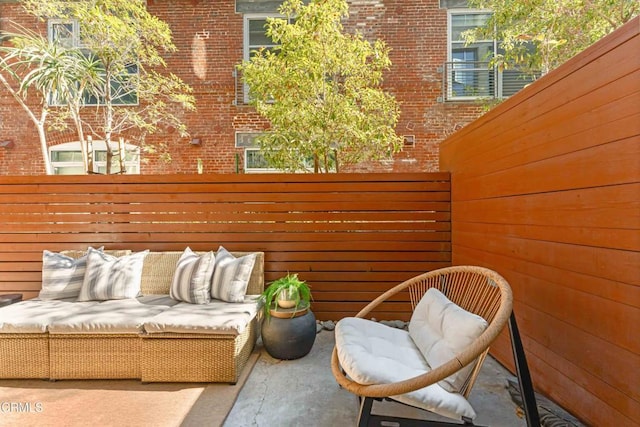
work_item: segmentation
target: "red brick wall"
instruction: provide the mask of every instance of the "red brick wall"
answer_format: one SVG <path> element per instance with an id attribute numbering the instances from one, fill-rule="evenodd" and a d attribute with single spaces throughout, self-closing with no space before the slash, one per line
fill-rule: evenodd
<path id="1" fill-rule="evenodd" d="M 235 91 L 234 66 L 242 60 L 243 38 L 243 15 L 235 12 L 235 0 L 205 1 L 182 1 L 148 0 L 148 9 L 170 25 L 178 51 L 166 57 L 168 68 L 195 89 L 197 112 L 185 113 L 183 118 L 192 137 L 203 141 L 199 146 L 189 144 L 190 138 L 181 138 L 169 129 L 148 137 L 146 142 L 152 144 L 166 144 L 172 160 L 169 164 L 157 155 L 143 154 L 142 173 L 196 173 L 198 159 L 202 159 L 205 172 L 236 173 L 238 163 L 240 173 L 243 165 L 243 149 L 235 149 L 235 133 L 264 129 L 266 123 L 248 106 L 234 105 Z M 447 48 L 446 9 L 439 9 L 439 0 L 421 0 L 409 2 L 398 0 L 351 1 L 350 17 L 344 26 L 350 31 L 357 29 L 370 38 L 383 38 L 391 48 L 392 69 L 385 75 L 385 87 L 400 101 L 402 113 L 397 128 L 397 134 L 415 136 L 415 146 L 406 148 L 391 161 L 370 163 L 347 167 L 342 165 L 342 171 L 438 171 L 438 144 L 445 137 L 479 115 L 479 107 L 473 103 L 446 104 L 436 101 L 442 94 L 442 76 L 438 69 L 446 60 Z M 16 146 L 10 150 L 0 149 L 0 174 L 41 174 L 43 170 L 36 130 L 24 113 L 3 90 L 0 94 L 0 141 L 13 140 Z M 10 16 L 29 27 L 33 27 L 36 21 L 22 13 L 19 5 L 2 3 L 0 7 L 0 19 Z M 74 134 L 68 132 L 49 135 L 49 143 L 54 144 L 74 140 Z"/>

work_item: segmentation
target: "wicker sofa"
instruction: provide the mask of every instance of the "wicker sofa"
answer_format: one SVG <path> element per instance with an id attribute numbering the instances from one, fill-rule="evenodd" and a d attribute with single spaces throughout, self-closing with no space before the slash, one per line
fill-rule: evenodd
<path id="1" fill-rule="evenodd" d="M 214 300 L 207 304 L 191 304 L 173 300 L 169 295 L 174 271 L 182 252 L 149 252 L 144 259 L 140 289 L 142 297 L 124 300 L 77 302 L 73 300 L 28 300 L 0 308 L 0 378 L 85 379 L 139 379 L 145 382 L 236 382 L 254 347 L 259 329 L 260 309 L 259 295 L 264 287 L 264 253 L 255 251 L 256 258 L 243 302 L 231 303 Z M 247 254 L 233 252 L 238 257 Z"/>

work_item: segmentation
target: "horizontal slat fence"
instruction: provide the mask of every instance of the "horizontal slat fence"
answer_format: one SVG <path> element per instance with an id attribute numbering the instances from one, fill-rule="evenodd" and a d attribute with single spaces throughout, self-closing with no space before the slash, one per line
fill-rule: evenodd
<path id="1" fill-rule="evenodd" d="M 452 173 L 452 263 L 484 265 L 501 273 L 512 284 L 516 312 L 535 387 L 592 426 L 638 426 L 640 414 L 640 184 L 640 18 L 635 20 L 533 84 L 445 141 L 441 147 L 441 169 Z M 513 367 L 510 344 L 505 333 L 492 351 L 504 363 Z"/>
<path id="2" fill-rule="evenodd" d="M 288 272 L 297 273 L 312 286 L 316 316 L 321 319 L 336 319 L 353 314 L 381 293 L 396 284 L 425 271 L 451 264 L 450 228 L 450 183 L 448 173 L 423 174 L 350 174 L 308 175 L 295 174 L 225 175 L 0 177 L 0 293 L 21 292 L 28 298 L 36 296 L 41 286 L 42 250 L 58 251 L 104 245 L 106 249 L 158 250 L 183 250 L 187 245 L 194 250 L 216 250 L 221 244 L 233 251 L 265 251 L 265 280 L 269 282 Z M 400 298 L 375 315 L 382 319 L 407 319 L 409 312 L 406 298 Z"/>

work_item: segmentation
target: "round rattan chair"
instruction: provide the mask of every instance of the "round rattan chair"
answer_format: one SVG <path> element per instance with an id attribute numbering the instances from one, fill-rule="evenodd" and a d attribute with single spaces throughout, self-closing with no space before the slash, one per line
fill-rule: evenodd
<path id="1" fill-rule="evenodd" d="M 507 324 L 512 311 L 512 296 L 511 289 L 507 281 L 497 273 L 486 268 L 473 266 L 455 266 L 440 269 L 419 275 L 392 288 L 374 300 L 357 313 L 356 318 L 365 318 L 377 308 L 382 309 L 386 301 L 399 294 L 408 293 L 413 312 L 429 288 L 436 288 L 452 302 L 468 312 L 476 314 L 486 320 L 488 326 L 473 342 L 447 362 L 438 366 L 431 366 L 431 369 L 417 376 L 390 383 L 369 383 L 365 384 L 354 381 L 342 365 L 338 354 L 346 349 L 339 349 L 338 338 L 332 354 L 331 365 L 333 374 L 339 385 L 362 398 L 359 425 L 376 425 L 373 421 L 392 420 L 397 422 L 402 420 L 393 417 L 381 418 L 377 415 L 371 414 L 371 407 L 374 399 L 389 398 L 396 400 L 400 396 L 438 383 L 449 377 L 468 365 L 472 364 L 471 372 L 456 396 L 459 400 L 461 396 L 466 400 L 474 384 L 490 346 Z M 472 419 L 460 416 L 465 425 L 472 425 Z"/>

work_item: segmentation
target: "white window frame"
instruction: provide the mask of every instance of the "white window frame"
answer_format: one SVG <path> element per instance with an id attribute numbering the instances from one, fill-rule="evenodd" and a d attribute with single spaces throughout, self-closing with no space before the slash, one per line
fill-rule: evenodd
<path id="1" fill-rule="evenodd" d="M 248 157 L 249 159 L 248 153 L 252 152 L 256 152 L 261 153 L 260 147 L 248 147 L 244 149 L 244 173 L 280 173 L 284 171 L 276 168 L 270 167 L 261 168 L 251 167 L 248 164 Z"/>
<path id="2" fill-rule="evenodd" d="M 454 43 L 458 43 L 460 40 L 453 40 L 453 16 L 458 15 L 484 15 L 494 13 L 490 10 L 484 9 L 447 9 L 447 63 L 451 64 L 455 61 L 453 55 Z M 494 74 L 494 84 L 498 86 L 494 88 L 493 93 L 489 95 L 480 95 L 476 96 L 468 95 L 456 96 L 452 90 L 452 71 L 450 75 L 449 70 L 445 69 L 445 77 L 447 80 L 446 85 L 448 93 L 446 95 L 446 100 L 459 101 L 475 100 L 489 97 L 494 99 L 497 94 L 501 93 L 501 76 L 496 68 L 493 70 Z M 479 40 L 475 43 L 491 43 L 494 54 L 497 50 L 497 42 L 494 38 L 489 40 Z M 484 58 L 477 58 L 477 61 L 484 61 Z M 471 67 L 470 71 L 475 69 Z M 463 70 L 466 68 L 460 68 Z"/>
<path id="3" fill-rule="evenodd" d="M 265 20 L 265 22 L 267 18 L 285 18 L 283 15 L 275 13 L 250 13 L 243 15 L 243 59 L 247 61 L 250 59 L 251 53 L 252 50 L 256 50 L 262 47 L 274 47 L 278 44 L 266 45 L 250 45 L 250 21 L 259 20 Z"/>
<path id="4" fill-rule="evenodd" d="M 70 24 L 72 27 L 72 38 L 71 36 L 72 45 L 67 47 L 82 47 L 80 40 L 80 33 L 79 24 L 77 20 L 62 19 L 54 18 L 49 18 L 47 21 L 47 32 L 48 40 L 53 41 L 55 37 L 54 30 L 54 25 L 66 25 Z"/>
<path id="5" fill-rule="evenodd" d="M 49 158 L 51 159 L 52 167 L 56 173 L 58 169 L 65 168 L 77 168 L 84 169 L 84 165 L 82 161 L 74 162 L 54 162 L 52 153 L 55 151 L 65 151 L 81 153 L 80 141 L 73 141 L 56 145 L 49 147 Z M 140 174 L 140 162 L 141 152 L 140 147 L 132 144 L 125 143 L 125 151 L 128 153 L 133 152 L 137 155 L 135 160 L 125 160 L 125 164 L 126 174 Z M 96 171 L 100 168 L 106 169 L 106 161 L 98 161 L 96 158 L 97 152 L 106 152 L 106 143 L 100 140 L 96 141 L 92 141 L 92 150 L 91 154 L 94 168 Z M 112 150 L 118 150 L 118 142 L 111 142 Z"/>

